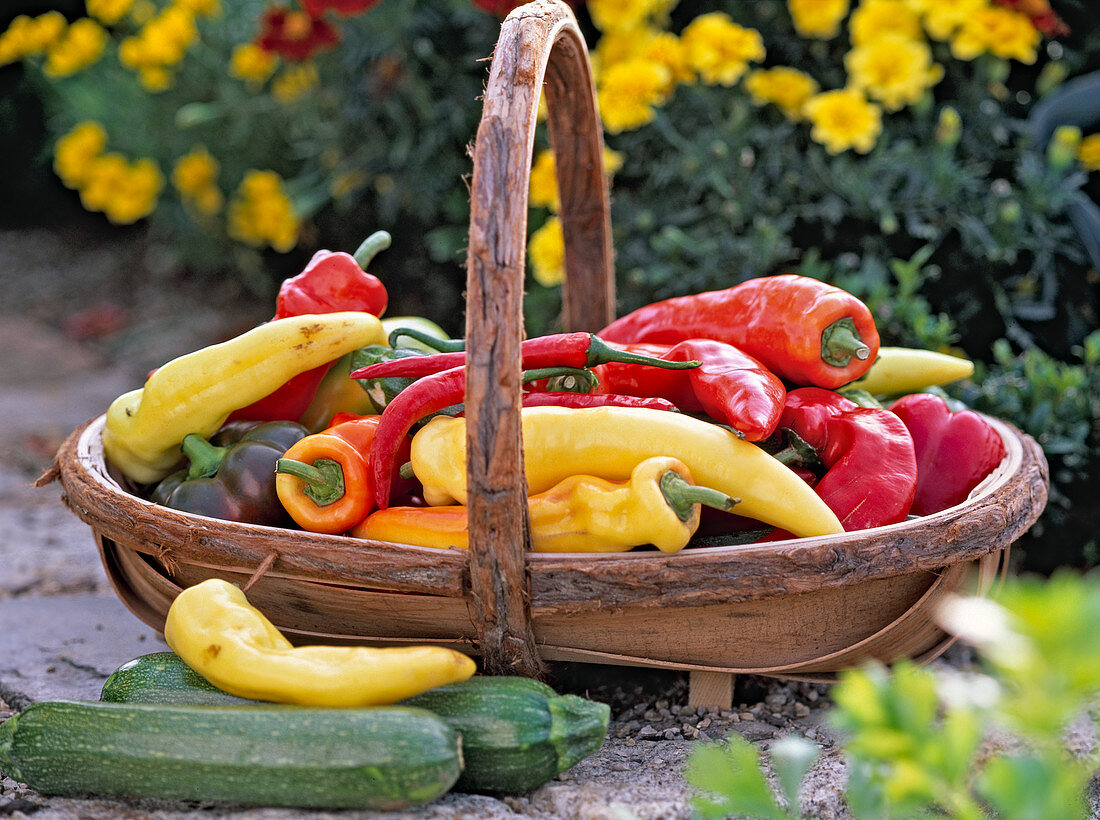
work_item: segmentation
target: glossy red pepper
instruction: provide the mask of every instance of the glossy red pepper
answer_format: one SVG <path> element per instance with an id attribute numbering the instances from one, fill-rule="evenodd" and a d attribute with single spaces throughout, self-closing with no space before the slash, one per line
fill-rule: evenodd
<path id="1" fill-rule="evenodd" d="M 789 430 L 816 452 L 824 473 L 814 486 L 816 492 L 842 522 L 846 532 L 902 522 L 910 512 L 917 486 L 917 465 L 912 437 L 896 415 L 887 409 L 862 407 L 831 391 L 818 388 L 799 388 L 789 392 L 779 424 L 780 430 Z M 790 534 L 777 531 L 764 540 L 790 538 Z M 785 452 L 778 455 L 784 460 Z"/>
<path id="2" fill-rule="evenodd" d="M 669 400 L 684 412 L 701 412 L 741 433 L 749 441 L 763 441 L 774 432 L 784 406 L 786 391 L 782 381 L 755 359 L 729 344 L 708 339 L 689 339 L 673 345 L 642 344 L 618 346 L 628 351 L 660 358 L 669 361 L 699 361 L 701 366 L 685 371 L 670 371 L 624 363 L 609 363 L 593 368 L 599 378 L 598 392 L 659 397 Z"/>
<path id="3" fill-rule="evenodd" d="M 317 252 L 302 273 L 283 282 L 277 298 L 274 320 L 299 315 L 329 313 L 351 310 L 368 312 L 380 317 L 386 308 L 388 296 L 384 284 L 364 269 L 377 253 L 390 245 L 391 237 L 385 231 L 378 231 L 367 238 L 353 256 L 346 253 L 323 250 Z M 298 374 L 268 396 L 231 414 L 230 420 L 254 420 L 258 421 L 299 420 L 310 406 L 321 382 L 333 363 Z"/>
<path id="4" fill-rule="evenodd" d="M 931 394 L 911 394 L 897 400 L 889 406 L 890 411 L 896 414 L 908 429 L 913 439 L 917 463 L 917 488 L 912 511 L 918 515 L 925 515 L 949 508 L 966 500 L 972 490 L 1000 464 L 1006 452 L 1002 438 L 992 426 L 978 414 L 970 410 L 951 411 L 944 399 Z"/>
<path id="5" fill-rule="evenodd" d="M 523 369 L 554 367 L 586 368 L 610 362 L 627 362 L 659 368 L 677 370 L 693 369 L 699 366 L 698 361 L 669 361 L 625 351 L 620 347 L 612 347 L 591 333 L 578 332 L 535 337 L 521 342 L 521 359 Z M 466 360 L 466 351 L 454 351 L 383 361 L 352 372 L 349 376 L 354 379 L 365 379 L 391 377 L 403 377 L 420 378 L 464 365 Z"/>
<path id="6" fill-rule="evenodd" d="M 787 274 L 751 279 L 730 288 L 668 299 L 642 307 L 616 320 L 597 334 L 606 341 L 621 343 L 653 342 L 673 344 L 691 338 L 706 338 L 727 342 L 760 361 L 770 371 L 794 384 L 836 388 L 862 376 L 872 364 L 879 348 L 879 336 L 871 313 L 861 301 L 846 291 L 808 277 Z"/>

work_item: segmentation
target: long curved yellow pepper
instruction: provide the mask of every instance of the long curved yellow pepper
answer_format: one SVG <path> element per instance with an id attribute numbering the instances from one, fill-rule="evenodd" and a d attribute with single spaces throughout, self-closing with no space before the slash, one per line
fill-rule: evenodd
<path id="1" fill-rule="evenodd" d="M 687 467 L 675 458 L 657 457 L 643 460 L 634 467 L 628 482 L 615 482 L 589 475 L 569 476 L 549 489 L 528 498 L 534 552 L 623 552 L 646 543 L 672 554 L 684 548 L 700 525 L 700 503 L 729 511 L 737 501 L 710 489 L 696 486 Z M 351 531 L 352 536 L 436 548 L 468 549 L 469 540 L 467 507 L 459 505 L 430 507 L 392 507 L 375 511 Z"/>
<path id="2" fill-rule="evenodd" d="M 142 388 L 120 395 L 108 408 L 103 438 L 106 459 L 134 481 L 150 484 L 166 476 L 181 459 L 179 447 L 184 437 L 193 432 L 205 438 L 216 432 L 234 410 L 245 407 L 275 391 L 293 376 L 332 361 L 357 348 L 386 341 L 380 320 L 367 312 L 346 312 L 298 316 L 269 321 L 231 340 L 178 357 L 154 371 Z"/>
<path id="3" fill-rule="evenodd" d="M 388 705 L 439 686 L 466 680 L 477 670 L 473 659 L 457 651 L 435 646 L 419 646 L 379 648 L 360 646 L 294 646 L 260 611 L 253 607 L 239 587 L 214 577 L 186 589 L 171 603 L 164 632 L 166 642 L 184 662 L 218 688 L 240 697 L 288 704 L 347 707 Z"/>
<path id="4" fill-rule="evenodd" d="M 873 395 L 898 395 L 921 391 L 933 386 L 943 385 L 971 376 L 974 371 L 974 363 L 967 359 L 933 351 L 898 347 L 880 347 L 874 363 L 863 377 L 850 383 L 849 387 L 862 389 Z"/>
<path id="5" fill-rule="evenodd" d="M 543 492 L 570 475 L 589 474 L 612 480 L 626 480 L 639 462 L 657 456 L 673 457 L 684 463 L 697 483 L 739 499 L 736 513 L 770 524 L 802 537 L 840 533 L 845 531 L 834 513 L 801 478 L 759 447 L 743 440 L 724 427 L 683 414 L 640 408 L 602 407 L 592 408 L 533 407 L 521 409 L 524 457 L 529 493 Z M 465 449 L 465 419 L 438 416 L 417 432 L 412 441 L 411 460 L 414 473 L 423 484 L 425 501 L 433 505 L 466 502 Z"/>

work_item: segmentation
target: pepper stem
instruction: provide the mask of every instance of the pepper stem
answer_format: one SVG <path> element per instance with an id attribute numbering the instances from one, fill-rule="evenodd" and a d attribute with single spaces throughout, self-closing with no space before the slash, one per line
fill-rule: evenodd
<path id="1" fill-rule="evenodd" d="M 412 328 L 398 327 L 389 334 L 388 341 L 391 348 L 397 348 L 397 340 L 403 337 L 416 340 L 439 352 L 460 352 L 465 350 L 465 339 L 442 339 L 437 336 Z"/>
<path id="2" fill-rule="evenodd" d="M 591 393 L 599 384 L 598 376 L 590 370 L 583 368 L 577 368 L 561 366 L 532 369 L 523 371 L 522 378 L 524 382 L 530 382 L 553 378 L 562 379 L 571 378 L 577 380 L 573 387 L 567 391 L 563 388 L 563 392 Z M 587 386 L 588 389 L 579 389 Z"/>
<path id="3" fill-rule="evenodd" d="M 376 231 L 365 239 L 352 256 L 364 271 L 379 252 L 390 247 L 392 239 L 390 234 L 385 231 Z"/>
<path id="4" fill-rule="evenodd" d="M 681 521 L 688 521 L 692 516 L 695 504 L 700 504 L 723 511 L 728 511 L 741 501 L 715 489 L 694 484 L 690 482 L 674 470 L 667 470 L 659 480 L 659 487 L 668 505 Z"/>
<path id="5" fill-rule="evenodd" d="M 193 480 L 199 478 L 209 478 L 216 475 L 225 459 L 229 448 L 216 446 L 212 444 L 199 434 L 191 433 L 184 437 L 180 448 L 189 461 L 187 480 Z"/>
<path id="6" fill-rule="evenodd" d="M 275 469 L 276 473 L 294 476 L 304 482 L 302 492 L 320 507 L 327 506 L 341 499 L 345 493 L 343 469 L 337 461 L 325 458 L 316 459 L 312 465 L 293 459 L 283 457 L 277 460 Z"/>
<path id="7" fill-rule="evenodd" d="M 771 454 L 785 466 L 798 466 L 812 468 L 817 468 L 822 466 L 819 455 L 811 445 L 789 428 L 784 428 L 783 433 L 785 444 L 785 448 Z"/>
<path id="8" fill-rule="evenodd" d="M 853 320 L 847 316 L 838 320 L 824 329 L 821 336 L 821 357 L 823 361 L 830 365 L 841 367 L 847 366 L 853 356 L 861 361 L 867 359 L 870 355 L 870 348 L 861 338 Z"/>
<path id="9" fill-rule="evenodd" d="M 594 334 L 590 334 L 590 343 L 587 349 L 587 365 L 591 367 L 607 363 L 623 363 L 644 365 L 673 370 L 693 369 L 700 366 L 701 362 L 694 360 L 680 362 L 676 361 L 670 361 L 655 357 L 623 350 L 613 347 Z"/>

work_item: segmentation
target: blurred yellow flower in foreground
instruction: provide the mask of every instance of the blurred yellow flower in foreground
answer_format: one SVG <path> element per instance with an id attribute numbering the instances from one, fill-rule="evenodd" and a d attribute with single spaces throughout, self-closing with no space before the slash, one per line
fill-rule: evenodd
<path id="1" fill-rule="evenodd" d="M 243 179 L 229 206 L 228 213 L 228 233 L 233 238 L 254 246 L 268 245 L 280 252 L 289 252 L 297 243 L 301 223 L 295 213 L 280 176 L 272 171 L 250 170 Z"/>
<path id="2" fill-rule="evenodd" d="M 602 31 L 617 29 L 632 29 L 646 22 L 654 16 L 663 12 L 669 4 L 663 0 L 588 0 L 586 6 L 594 24 Z"/>
<path id="3" fill-rule="evenodd" d="M 102 125 L 94 121 L 85 121 L 80 123 L 59 139 L 55 145 L 53 166 L 56 174 L 67 187 L 75 189 L 79 187 L 87 177 L 93 160 L 105 151 L 107 140 L 106 132 Z"/>
<path id="4" fill-rule="evenodd" d="M 133 5 L 133 0 L 86 0 L 85 6 L 88 15 L 104 25 L 109 26 L 116 24 L 130 11 Z"/>
<path id="5" fill-rule="evenodd" d="M 541 286 L 552 287 L 561 284 L 565 277 L 564 260 L 564 242 L 562 226 L 559 217 L 550 217 L 543 226 L 533 233 L 528 244 L 528 255 L 533 277 Z"/>
<path id="6" fill-rule="evenodd" d="M 1082 167 L 1089 171 L 1100 171 L 1100 134 L 1091 134 L 1082 139 L 1078 148 L 1078 160 Z"/>
<path id="7" fill-rule="evenodd" d="M 316 65 L 310 62 L 287 65 L 272 82 L 271 89 L 272 96 L 280 103 L 286 105 L 300 99 L 320 84 L 320 76 Z"/>
<path id="8" fill-rule="evenodd" d="M 728 15 L 722 12 L 711 12 L 697 17 L 686 26 L 680 38 L 688 64 L 704 83 L 730 86 L 737 82 L 746 71 L 749 63 L 762 61 L 766 54 L 761 35 L 755 30 L 742 27 L 732 21 Z"/>
<path id="9" fill-rule="evenodd" d="M 831 39 L 839 33 L 841 22 L 849 11 L 849 0 L 787 0 L 787 5 L 796 31 L 801 37 L 821 39 Z"/>
<path id="10" fill-rule="evenodd" d="M 797 121 L 803 118 L 802 110 L 808 99 L 818 91 L 818 84 L 813 78 L 803 72 L 789 67 L 779 66 L 772 68 L 752 71 L 746 76 L 745 87 L 755 105 L 775 104 L 790 120 Z"/>
<path id="11" fill-rule="evenodd" d="M 51 11 L 34 17 L 20 15 L 14 18 L 8 27 L 0 36 L 0 65 L 16 62 L 28 56 L 41 54 L 62 36 L 68 25 L 65 17 L 59 11 Z"/>
<path id="12" fill-rule="evenodd" d="M 938 41 L 947 41 L 968 18 L 980 10 L 989 7 L 989 0 L 909 0 L 909 4 L 920 16 L 928 36 Z"/>
<path id="13" fill-rule="evenodd" d="M 953 37 L 950 44 L 952 53 L 957 59 L 971 60 L 986 52 L 1004 59 L 1014 59 L 1022 63 L 1030 64 L 1035 62 L 1041 35 L 1025 15 L 1007 8 L 989 6 L 979 10 L 966 18 Z"/>
<path id="14" fill-rule="evenodd" d="M 880 102 L 887 111 L 895 111 L 919 101 L 927 90 L 941 80 L 944 74 L 942 66 L 933 63 L 931 50 L 925 42 L 913 40 L 896 34 L 885 34 L 853 49 L 843 59 L 852 85 L 863 90 L 869 98 Z"/>
<path id="15" fill-rule="evenodd" d="M 655 115 L 654 107 L 662 104 L 667 98 L 670 81 L 670 73 L 667 68 L 643 59 L 632 59 L 612 65 L 601 70 L 598 91 L 598 103 L 606 130 L 611 133 L 634 129 L 651 121 Z"/>
<path id="16" fill-rule="evenodd" d="M 824 146 L 829 153 L 836 154 L 852 148 L 860 153 L 868 153 L 874 145 L 882 129 L 881 109 L 873 103 L 868 102 L 860 90 L 851 88 L 822 92 L 811 98 L 804 107 L 804 113 L 812 124 L 811 138 Z"/>

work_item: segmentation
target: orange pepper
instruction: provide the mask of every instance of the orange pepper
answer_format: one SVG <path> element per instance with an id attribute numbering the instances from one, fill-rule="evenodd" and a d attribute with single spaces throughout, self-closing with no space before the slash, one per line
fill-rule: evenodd
<path id="1" fill-rule="evenodd" d="M 280 501 L 295 522 L 303 529 L 314 532 L 333 534 L 343 533 L 364 519 L 373 509 L 373 485 L 365 454 L 369 452 L 380 417 L 376 415 L 363 416 L 341 413 L 333 418 L 333 424 L 324 431 L 307 436 L 290 447 L 276 465 L 276 491 Z"/>

